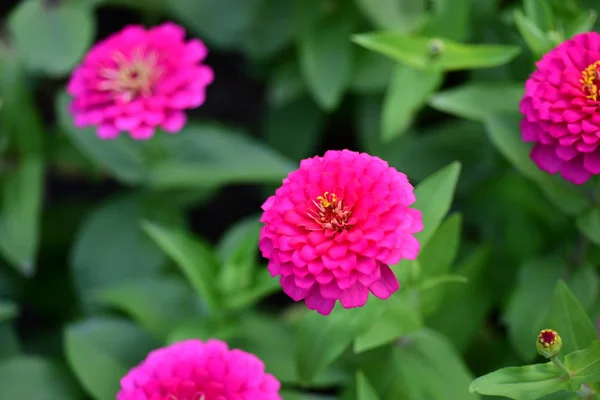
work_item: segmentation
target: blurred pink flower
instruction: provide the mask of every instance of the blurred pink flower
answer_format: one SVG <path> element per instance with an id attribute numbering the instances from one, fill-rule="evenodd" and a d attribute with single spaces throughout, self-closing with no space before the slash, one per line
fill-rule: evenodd
<path id="1" fill-rule="evenodd" d="M 600 174 L 600 114 L 598 108 L 600 104 L 600 35 L 594 31 L 577 35 L 571 40 L 565 41 L 545 55 L 537 63 L 537 68 L 525 83 L 525 94 L 520 105 L 521 112 L 525 117 L 521 123 L 522 137 L 524 141 L 536 143 L 531 152 L 531 158 L 541 169 L 553 174 L 559 172 L 565 179 L 577 184 L 582 184 L 589 180 L 592 175 Z"/>
<path id="2" fill-rule="evenodd" d="M 397 263 L 402 259 L 416 259 L 420 246 L 413 234 L 423 229 L 420 211 L 408 207 L 415 202 L 413 189 L 405 174 L 398 172 L 380 158 L 345 150 L 326 152 L 324 156 L 302 160 L 299 170 L 290 173 L 281 186 L 262 206 L 264 212 L 260 220 L 265 224 L 261 230 L 259 246 L 263 256 L 269 260 L 268 268 L 272 276 L 280 275 L 280 282 L 285 292 L 295 301 L 305 300 L 307 307 L 328 316 L 338 299 L 346 309 L 365 305 L 370 292 L 383 300 L 399 289 L 399 282 L 389 266 Z"/>
<path id="3" fill-rule="evenodd" d="M 74 116 L 74 124 L 78 127 L 97 126 L 97 134 L 102 139 L 114 139 L 123 131 L 127 131 L 133 139 L 144 140 L 152 137 L 157 126 L 170 133 L 175 133 L 181 130 L 187 120 L 184 110 L 197 107 L 204 103 L 206 87 L 213 81 L 213 71 L 207 66 L 201 64 L 208 52 L 204 44 L 196 39 L 186 42 L 184 29 L 172 23 L 166 23 L 148 30 L 140 26 L 129 26 L 95 45 L 73 73 L 67 87 L 68 93 L 74 98 L 69 108 Z"/>
<path id="4" fill-rule="evenodd" d="M 281 400 L 279 393 L 280 384 L 272 375 L 264 373 L 264 364 L 254 355 L 238 350 L 229 350 L 226 343 L 216 340 L 210 340 L 204 343 L 199 340 L 186 340 L 151 352 L 143 362 L 129 371 L 127 375 L 121 379 L 121 388 L 116 397 L 116 400 Z"/>

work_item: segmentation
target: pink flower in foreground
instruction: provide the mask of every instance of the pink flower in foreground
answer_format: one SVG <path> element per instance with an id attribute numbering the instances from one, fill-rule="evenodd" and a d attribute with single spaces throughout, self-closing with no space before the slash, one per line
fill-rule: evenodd
<path id="1" fill-rule="evenodd" d="M 259 245 L 263 256 L 269 260 L 268 268 L 272 276 L 280 275 L 280 282 L 285 292 L 295 301 L 305 300 L 307 307 L 325 315 L 330 313 L 338 298 L 345 309 L 364 306 L 370 292 L 383 300 L 399 289 L 399 282 L 389 266 L 397 263 L 402 259 L 416 259 L 420 245 L 413 235 L 422 229 L 421 212 L 407 207 L 415 202 L 413 189 L 406 176 L 388 165 L 385 161 L 367 154 L 345 150 L 326 152 L 324 156 L 302 160 L 299 169 L 291 173 L 283 181 L 283 185 L 264 203 L 261 221 L 265 224 L 261 231 Z"/>
<path id="2" fill-rule="evenodd" d="M 213 81 L 213 72 L 209 67 L 201 64 L 209 52 L 200 40 L 185 41 L 185 30 L 171 22 L 147 30 L 140 26 L 130 26 L 95 45 L 72 74 L 67 90 L 73 98 L 70 109 L 74 117 L 75 127 L 97 126 L 97 134 L 102 139 L 114 139 L 123 131 L 127 131 L 133 139 L 143 140 L 151 138 L 157 126 L 169 133 L 175 133 L 181 130 L 187 120 L 184 110 L 197 107 L 204 103 L 206 87 Z"/>
<path id="3" fill-rule="evenodd" d="M 525 94 L 520 105 L 521 112 L 525 117 L 521 124 L 522 136 L 523 140 L 535 143 L 531 153 L 532 160 L 542 169 L 552 174 L 559 172 L 566 179 L 576 184 L 583 184 L 593 175 L 600 174 L 600 92 L 600 35 L 594 31 L 577 35 L 571 40 L 563 42 L 544 56 L 537 64 L 537 70 L 532 73 L 525 85 Z"/>
<path id="4" fill-rule="evenodd" d="M 117 400 L 280 400 L 279 392 L 280 384 L 272 375 L 264 373 L 264 364 L 254 355 L 238 350 L 229 350 L 226 343 L 216 340 L 210 340 L 204 343 L 199 340 L 186 340 L 151 352 L 143 362 L 129 371 L 127 375 L 121 379 L 121 388 L 116 397 Z"/>

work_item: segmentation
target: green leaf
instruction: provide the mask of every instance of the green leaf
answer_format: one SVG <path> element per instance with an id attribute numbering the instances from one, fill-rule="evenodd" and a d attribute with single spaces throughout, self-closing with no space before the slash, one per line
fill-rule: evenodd
<path id="1" fill-rule="evenodd" d="M 358 400 L 379 400 L 380 398 L 375 390 L 369 382 L 362 371 L 358 370 L 356 374 L 357 397 L 355 398 Z"/>
<path id="2" fill-rule="evenodd" d="M 159 245 L 164 252 L 176 262 L 190 283 L 205 302 L 211 311 L 216 311 L 221 307 L 217 285 L 218 262 L 210 247 L 198 238 L 193 237 L 185 231 L 169 229 L 163 226 L 150 222 L 143 222 L 143 230 Z"/>
<path id="3" fill-rule="evenodd" d="M 71 250 L 71 267 L 79 296 L 87 303 L 91 300 L 90 291 L 111 287 L 117 284 L 126 284 L 157 276 L 166 259 L 158 246 L 144 234 L 139 225 L 144 218 L 151 218 L 166 224 L 176 224 L 180 219 L 176 211 L 161 204 L 150 204 L 142 195 L 131 195 L 110 200 L 91 212 L 82 225 Z"/>
<path id="4" fill-rule="evenodd" d="M 436 70 L 422 70 L 416 69 L 403 65 L 398 65 L 396 69 L 386 94 L 383 107 L 382 118 L 382 141 L 389 141 L 394 138 L 403 134 L 410 125 L 415 115 L 425 103 L 430 95 L 441 85 L 443 78 L 443 72 Z"/>
<path id="5" fill-rule="evenodd" d="M 63 2 L 52 5 L 42 0 L 26 0 L 19 5 L 10 16 L 8 24 L 16 51 L 29 68 L 38 69 L 50 75 L 62 75 L 68 73 L 82 57 L 92 42 L 95 31 L 94 19 L 91 8 L 72 2 Z"/>
<path id="6" fill-rule="evenodd" d="M 600 341 L 596 340 L 588 348 L 569 354 L 565 357 L 565 366 L 571 373 L 571 383 L 580 384 L 587 382 L 595 382 L 600 381 Z"/>
<path id="7" fill-rule="evenodd" d="M 148 171 L 148 184 L 158 189 L 193 188 L 213 187 L 219 185 L 238 183 L 279 183 L 295 166 L 288 160 L 262 144 L 235 130 L 212 123 L 196 123 L 190 122 L 176 135 L 165 135 L 152 141 L 161 140 L 157 144 L 161 153 L 160 159 L 153 162 Z"/>
<path id="8" fill-rule="evenodd" d="M 545 323 L 549 314 L 552 295 L 557 281 L 566 272 L 566 265 L 562 259 L 554 257 L 542 257 L 526 263 L 519 269 L 516 286 L 507 304 L 504 317 L 508 325 L 508 336 L 514 348 L 521 358 L 527 361 L 532 361 L 536 356 L 537 352 L 534 345 L 537 336 L 542 329 L 546 328 Z"/>
<path id="9" fill-rule="evenodd" d="M 580 265 L 575 271 L 570 272 L 567 282 L 569 287 L 585 309 L 589 312 L 597 310 L 594 306 L 596 301 L 600 298 L 600 278 L 594 266 L 589 264 Z"/>
<path id="10" fill-rule="evenodd" d="M 600 246 L 600 209 L 596 208 L 592 208 L 584 212 L 577 217 L 576 222 L 577 226 L 582 233 L 592 242 Z"/>
<path id="11" fill-rule="evenodd" d="M 470 392 L 475 392 L 486 395 L 504 396 L 513 399 L 521 400 L 536 399 L 548 394 L 563 390 L 569 390 L 568 382 L 562 377 L 562 372 L 551 362 L 548 363 L 531 365 L 520 367 L 514 367 L 504 368 L 478 378 L 472 382 L 469 388 Z"/>
<path id="12" fill-rule="evenodd" d="M 587 201 L 583 193 L 573 185 L 557 177 L 554 177 L 538 168 L 529 157 L 530 145 L 522 141 L 518 124 L 521 117 L 516 115 L 496 116 L 490 116 L 485 119 L 486 130 L 492 142 L 514 167 L 530 179 L 537 183 L 544 192 L 550 201 L 565 212 L 571 214 L 576 214 L 583 210 L 587 205 Z"/>
<path id="13" fill-rule="evenodd" d="M 497 113 L 507 112 L 516 110 L 523 95 L 524 89 L 522 83 L 502 82 L 471 82 L 458 87 L 439 92 L 432 96 L 429 101 L 429 105 L 437 110 L 458 116 L 458 117 L 480 121 L 484 120 L 488 116 Z"/>
<path id="14" fill-rule="evenodd" d="M 515 58 L 520 52 L 520 47 L 509 45 L 487 45 L 475 44 L 469 45 L 461 44 L 445 39 L 432 39 L 424 37 L 407 35 L 393 32 L 376 32 L 367 34 L 353 35 L 353 41 L 366 48 L 383 54 L 397 61 L 419 69 L 440 69 L 446 71 L 485 68 L 503 65 Z M 432 46 L 440 49 L 432 56 Z"/>
<path id="15" fill-rule="evenodd" d="M 250 307 L 263 298 L 270 295 L 281 291 L 281 286 L 278 279 L 271 276 L 266 268 L 257 271 L 250 287 L 236 293 L 233 293 L 228 296 L 226 302 L 226 307 L 229 309 L 240 309 L 246 307 Z"/>
<path id="16" fill-rule="evenodd" d="M 408 32 L 412 31 L 420 25 L 425 17 L 426 3 L 424 0 L 355 0 L 358 7 L 371 22 L 379 28 L 392 30 L 400 32 Z"/>
<path id="17" fill-rule="evenodd" d="M 98 291 L 96 297 L 106 305 L 111 306 L 131 315 L 141 326 L 160 339 L 165 339 L 173 327 L 181 323 L 186 319 L 198 313 L 199 309 L 197 306 L 195 293 L 181 279 L 173 279 L 161 278 L 117 285 Z"/>
<path id="18" fill-rule="evenodd" d="M 9 320 L 4 322 L 0 322 L 0 361 L 11 358 L 21 355 L 22 351 L 22 346 L 12 323 Z"/>
<path id="19" fill-rule="evenodd" d="M 537 26 L 519 10 L 515 10 L 514 15 L 514 19 L 517 27 L 523 39 L 534 54 L 537 59 L 547 52 L 554 46 L 546 32 L 542 30 Z M 540 0 L 539 3 L 543 3 Z"/>
<path id="20" fill-rule="evenodd" d="M 273 71 L 268 81 L 268 85 L 267 100 L 271 105 L 280 107 L 301 96 L 306 90 L 304 82 L 296 59 L 282 60 Z"/>
<path id="21" fill-rule="evenodd" d="M 11 302 L 3 300 L 0 300 L 0 323 L 2 323 L 13 318 L 17 315 L 19 310 L 17 305 Z"/>
<path id="22" fill-rule="evenodd" d="M 0 249 L 7 259 L 18 271 L 27 276 L 32 275 L 36 269 L 35 261 L 38 249 L 40 223 L 44 172 L 44 167 L 42 159 L 35 155 L 29 156 L 25 155 L 20 161 L 15 170 L 6 175 L 3 184 L 2 208 L 0 214 Z"/>
<path id="23" fill-rule="evenodd" d="M 52 360 L 36 356 L 20 356 L 8 359 L 0 361 L 0 386 L 2 389 L 2 396 L 3 400 L 22 400 L 26 399 L 45 400 L 74 400 L 83 398 L 80 391 L 67 371 Z"/>
<path id="24" fill-rule="evenodd" d="M 475 7 L 471 4 L 472 0 L 432 0 L 433 10 L 433 16 L 428 20 L 422 33 L 428 36 L 437 37 L 437 36 L 461 42 L 465 41 L 469 35 L 470 23 L 470 10 Z"/>
<path id="25" fill-rule="evenodd" d="M 308 312 L 298 324 L 297 338 L 295 352 L 298 375 L 302 382 L 310 382 L 315 376 L 324 371 L 326 367 L 339 357 L 354 339 L 371 327 L 378 319 L 383 309 L 377 306 L 378 299 L 371 298 L 363 308 L 344 309 L 340 305 L 336 306 L 330 315 L 324 316 L 314 312 Z"/>
<path id="26" fill-rule="evenodd" d="M 353 76 L 351 80 L 351 88 L 354 92 L 362 94 L 371 93 L 378 93 L 383 91 L 387 88 L 397 63 L 382 55 L 360 47 L 356 49 L 356 63 Z"/>
<path id="27" fill-rule="evenodd" d="M 294 3 L 291 1 L 267 0 L 261 0 L 257 10 L 252 10 L 254 17 L 249 26 L 246 33 L 242 38 L 244 39 L 243 46 L 250 56 L 262 58 L 273 56 L 293 40 L 294 29 L 293 22 Z"/>
<path id="28" fill-rule="evenodd" d="M 529 19 L 533 21 L 538 28 L 543 32 L 549 32 L 554 30 L 554 20 L 552 12 L 551 3 L 547 1 L 533 0 L 524 0 L 524 9 L 525 13 Z"/>
<path id="29" fill-rule="evenodd" d="M 597 10 L 592 9 L 582 11 L 574 20 L 570 23 L 566 29 L 565 37 L 569 38 L 574 36 L 577 34 L 591 31 L 596 23 L 597 17 Z"/>
<path id="30" fill-rule="evenodd" d="M 557 331 L 560 335 L 563 341 L 563 352 L 566 353 L 587 348 L 597 337 L 597 333 L 591 320 L 580 303 L 565 283 L 561 279 L 556 286 L 552 300 L 552 304 L 547 322 L 548 327 Z"/>
<path id="31" fill-rule="evenodd" d="M 454 213 L 444 221 L 431 238 L 426 247 L 423 248 L 419 255 L 418 260 L 421 267 L 421 279 L 425 279 L 448 274 L 457 255 L 460 243 L 460 238 L 462 221 L 462 217 L 460 213 Z"/>
<path id="32" fill-rule="evenodd" d="M 422 247 L 424 248 L 442 222 L 449 210 L 454 197 L 454 193 L 461 169 L 460 163 L 455 162 L 438 171 L 416 186 L 414 192 L 417 200 L 411 207 L 421 211 L 423 219 L 424 230 L 415 235 Z"/>
<path id="33" fill-rule="evenodd" d="M 98 317 L 69 325 L 64 334 L 64 346 L 67 360 L 74 374 L 88 394 L 95 400 L 114 400 L 120 386 L 119 381 L 128 371 L 132 367 L 146 357 L 147 353 L 158 345 L 149 335 L 128 321 L 112 318 Z"/>
<path id="34" fill-rule="evenodd" d="M 354 31 L 354 22 L 352 16 L 336 15 L 318 22 L 311 30 L 300 37 L 299 42 L 299 59 L 300 69 L 309 90 L 318 104 L 325 110 L 332 111 L 339 105 L 352 73 L 353 47 L 347 37 Z"/>
<path id="35" fill-rule="evenodd" d="M 418 300 L 421 311 L 425 315 L 429 315 L 433 313 L 437 310 L 447 291 L 444 286 L 450 284 L 465 284 L 469 282 L 469 278 L 459 275 L 447 274 L 424 280 L 418 287 Z"/>

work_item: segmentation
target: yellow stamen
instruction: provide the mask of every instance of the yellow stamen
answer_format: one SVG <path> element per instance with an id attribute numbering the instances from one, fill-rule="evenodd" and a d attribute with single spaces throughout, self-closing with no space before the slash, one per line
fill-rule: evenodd
<path id="1" fill-rule="evenodd" d="M 582 71 L 582 79 L 579 81 L 582 85 L 581 89 L 585 93 L 587 98 L 594 101 L 598 100 L 598 82 L 600 82 L 600 74 L 598 70 L 600 66 L 600 61 L 596 61 L 595 63 L 591 64 Z"/>

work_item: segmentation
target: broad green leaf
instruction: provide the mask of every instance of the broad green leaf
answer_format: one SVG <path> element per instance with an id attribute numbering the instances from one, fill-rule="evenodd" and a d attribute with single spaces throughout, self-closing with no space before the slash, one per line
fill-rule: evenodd
<path id="1" fill-rule="evenodd" d="M 437 277 L 443 275 L 448 274 L 457 255 L 460 243 L 460 239 L 462 222 L 462 217 L 460 213 L 452 213 L 440 226 L 431 238 L 426 247 L 424 247 L 420 253 L 418 258 L 421 269 L 421 279 Z"/>
<path id="2" fill-rule="evenodd" d="M 26 399 L 37 400 L 75 400 L 83 398 L 82 394 L 74 381 L 67 371 L 52 360 L 36 356 L 19 356 L 0 361 L 0 384 L 3 400 L 22 400 Z"/>
<path id="3" fill-rule="evenodd" d="M 273 106 L 279 107 L 283 106 L 296 99 L 306 92 L 305 85 L 296 59 L 282 60 L 272 72 L 269 78 L 268 83 L 267 99 L 269 104 Z"/>
<path id="4" fill-rule="evenodd" d="M 75 65 L 82 57 L 92 42 L 95 32 L 95 27 L 92 9 L 83 5 L 71 2 L 49 3 L 42 0 L 27 0 L 20 3 L 9 18 L 8 26 L 11 33 L 15 49 L 19 55 L 30 68 L 40 70 L 51 75 L 64 75 L 71 71 Z"/>
<path id="5" fill-rule="evenodd" d="M 523 39 L 534 54 L 536 58 L 539 58 L 554 46 L 546 32 L 540 29 L 540 27 L 536 26 L 534 22 L 523 14 L 520 10 L 515 10 L 514 15 L 514 19 L 517 27 Z M 539 3 L 543 3 L 540 0 Z"/>
<path id="6" fill-rule="evenodd" d="M 14 324 L 11 323 L 11 321 L 7 321 L 3 322 L 0 322 L 0 361 L 18 356 L 22 354 L 22 345 L 14 328 Z"/>
<path id="7" fill-rule="evenodd" d="M 418 27 L 425 17 L 426 3 L 424 0 L 354 0 L 358 7 L 371 22 L 379 28 L 392 30 L 400 32 L 409 32 Z"/>
<path id="8" fill-rule="evenodd" d="M 393 32 L 376 32 L 364 34 L 353 35 L 354 42 L 366 48 L 383 54 L 397 61 L 419 69 L 440 69 L 446 71 L 485 68 L 503 65 L 509 62 L 519 54 L 520 50 L 518 46 L 506 45 L 461 44 L 445 39 L 432 39 L 424 37 L 407 35 Z"/>
<path id="9" fill-rule="evenodd" d="M 166 341 L 169 344 L 189 339 L 198 339 L 205 341 L 212 339 L 217 339 L 228 342 L 236 336 L 240 330 L 239 325 L 235 321 L 231 321 L 227 319 L 221 319 L 211 316 L 203 316 L 186 320 L 177 326 L 173 326 Z"/>
<path id="10" fill-rule="evenodd" d="M 565 357 L 565 366 L 571 373 L 571 382 L 578 384 L 589 382 L 596 382 L 600 381 L 600 340 L 595 340 L 592 345 L 583 350 L 580 350 L 570 354 Z"/>
<path id="11" fill-rule="evenodd" d="M 149 335 L 128 321 L 113 318 L 97 317 L 72 324 L 67 327 L 64 333 L 64 347 L 67 360 L 72 371 L 86 392 L 95 400 L 114 400 L 120 386 L 119 381 L 128 371 L 132 367 L 144 359 L 149 351 L 159 346 Z"/>
<path id="12" fill-rule="evenodd" d="M 126 284 L 157 276 L 166 259 L 158 246 L 144 234 L 140 227 L 140 222 L 148 217 L 166 224 L 179 224 L 179 216 L 177 211 L 161 204 L 154 204 L 140 195 L 135 194 L 111 199 L 92 211 L 84 221 L 73 244 L 70 262 L 76 288 L 80 297 L 87 303 L 91 300 L 91 291 L 110 287 L 117 284 Z"/>
<path id="13" fill-rule="evenodd" d="M 583 193 L 573 185 L 557 177 L 552 176 L 538 168 L 529 157 L 530 145 L 522 141 L 518 124 L 521 117 L 516 115 L 494 116 L 490 116 L 485 119 L 486 130 L 491 140 L 497 148 L 507 159 L 518 170 L 530 179 L 539 184 L 541 188 L 545 193 L 549 200 L 565 212 L 571 214 L 576 214 L 583 210 L 587 205 L 587 201 Z"/>
<path id="14" fill-rule="evenodd" d="M 293 40 L 294 29 L 293 22 L 294 5 L 293 1 L 265 0 L 261 0 L 257 10 L 252 10 L 254 17 L 249 26 L 246 33 L 242 38 L 244 40 L 242 45 L 246 51 L 251 57 L 266 58 L 274 55 L 287 45 Z"/>
<path id="15" fill-rule="evenodd" d="M 415 187 L 415 194 L 417 201 L 410 207 L 421 211 L 423 219 L 424 230 L 415 235 L 422 247 L 424 248 L 437 229 L 448 212 L 453 201 L 454 193 L 461 169 L 460 163 L 454 162 L 430 176 Z"/>
<path id="16" fill-rule="evenodd" d="M 354 350 L 357 354 L 386 344 L 395 340 L 404 335 L 415 332 L 423 326 L 423 322 L 419 312 L 415 309 L 405 300 L 396 295 L 386 301 L 380 316 L 368 330 L 356 338 L 354 345 Z"/>
<path id="17" fill-rule="evenodd" d="M 582 11 L 573 21 L 570 25 L 566 28 L 565 37 L 569 38 L 574 36 L 577 34 L 592 31 L 597 19 L 597 11 L 592 9 Z"/>
<path id="18" fill-rule="evenodd" d="M 455 115 L 459 117 L 479 121 L 483 120 L 488 116 L 497 113 L 513 111 L 517 109 L 524 92 L 524 88 L 522 83 L 503 82 L 471 82 L 458 87 L 439 92 L 432 96 L 429 101 L 429 105 L 435 109 Z"/>
<path id="19" fill-rule="evenodd" d="M 476 8 L 471 4 L 473 0 L 432 0 L 433 11 L 433 15 L 427 22 L 422 33 L 428 36 L 436 37 L 440 37 L 460 42 L 464 42 L 468 38 L 471 23 L 470 19 L 470 15 L 472 8 Z"/>
<path id="20" fill-rule="evenodd" d="M 588 210 L 577 216 L 576 223 L 579 229 L 589 240 L 598 245 L 600 245 L 600 209 L 596 208 L 593 208 Z"/>
<path id="21" fill-rule="evenodd" d="M 159 189 L 190 188 L 201 188 L 234 183 L 279 183 L 294 167 L 293 163 L 262 144 L 236 130 L 212 123 L 189 123 L 176 135 L 164 135 L 151 141 L 161 140 L 156 143 L 161 156 L 149 166 L 148 177 L 148 184 Z"/>
<path id="22" fill-rule="evenodd" d="M 178 325 L 188 318 L 200 312 L 194 292 L 180 279 L 155 278 L 155 279 L 116 285 L 98 291 L 96 297 L 103 303 L 131 315 L 141 326 L 160 339 L 165 339 L 174 326 Z"/>
<path id="23" fill-rule="evenodd" d="M 417 289 L 418 302 L 422 313 L 425 315 L 429 315 L 438 310 L 438 308 L 448 290 L 444 287 L 449 284 L 468 284 L 469 279 L 463 276 L 457 275 L 450 274 L 446 275 L 442 275 L 427 279 L 420 283 Z"/>
<path id="24" fill-rule="evenodd" d="M 598 299 L 600 299 L 600 276 L 596 271 L 595 267 L 589 264 L 580 265 L 576 270 L 570 272 L 567 281 L 569 287 L 582 305 L 588 312 L 592 312 L 596 311 L 595 304 Z"/>
<path id="25" fill-rule="evenodd" d="M 30 156 L 25 155 L 13 171 L 6 175 L 3 183 L 2 206 L 0 210 L 0 249 L 6 258 L 14 266 L 16 270 L 27 276 L 34 273 L 36 266 L 36 257 L 38 249 L 40 216 L 41 218 L 44 166 L 41 157 L 34 155 Z"/>
<path id="26" fill-rule="evenodd" d="M 552 295 L 557 281 L 566 272 L 566 265 L 562 259 L 554 257 L 544 257 L 527 262 L 520 268 L 515 288 L 507 304 L 504 317 L 507 322 L 509 339 L 518 355 L 526 361 L 531 361 L 535 358 L 537 353 L 534 345 L 537 336 L 542 329 L 546 328 L 545 323 L 549 314 Z"/>
<path id="27" fill-rule="evenodd" d="M 549 32 L 554 29 L 554 20 L 552 12 L 551 4 L 549 1 L 531 0 L 524 0 L 524 9 L 525 13 L 529 19 L 533 21 L 538 28 L 543 32 Z"/>
<path id="28" fill-rule="evenodd" d="M 307 383 L 320 373 L 324 371 L 326 367 L 339 357 L 355 338 L 369 329 L 376 322 L 383 311 L 382 307 L 377 307 L 378 299 L 372 297 L 363 308 L 344 309 L 338 304 L 330 315 L 324 316 L 314 312 L 308 312 L 298 324 L 295 354 L 298 375 L 301 381 Z"/>
<path id="29" fill-rule="evenodd" d="M 354 28 L 354 21 L 352 17 L 342 14 L 321 20 L 308 32 L 299 38 L 299 62 L 301 71 L 307 86 L 316 101 L 324 110 L 329 111 L 336 109 L 341 100 L 352 73 L 353 51 L 352 43 L 348 39 Z"/>
<path id="30" fill-rule="evenodd" d="M 557 331 L 560 335 L 563 341 L 563 347 L 562 351 L 566 354 L 576 350 L 581 350 L 586 348 L 596 339 L 598 334 L 590 318 L 587 314 L 582 306 L 572 292 L 561 279 L 556 286 L 552 299 L 552 303 L 547 322 L 548 327 Z"/>
<path id="31" fill-rule="evenodd" d="M 143 230 L 157 243 L 164 252 L 176 262 L 189 282 L 205 302 L 211 311 L 216 311 L 221 307 L 217 285 L 218 262 L 210 247 L 199 239 L 193 237 L 184 231 L 170 229 L 152 222 L 143 222 Z"/>
<path id="32" fill-rule="evenodd" d="M 351 88 L 354 92 L 362 94 L 383 92 L 386 88 L 392 77 L 396 64 L 394 61 L 378 53 L 360 47 L 356 49 L 356 63 L 353 76 L 351 80 Z"/>
<path id="33" fill-rule="evenodd" d="M 469 388 L 470 392 L 475 392 L 486 395 L 502 396 L 518 400 L 523 400 L 536 399 L 548 394 L 559 391 L 569 389 L 567 381 L 562 377 L 563 373 L 551 362 L 548 363 L 531 365 L 520 367 L 514 367 L 504 368 L 478 378 L 472 382 Z"/>
<path id="34" fill-rule="evenodd" d="M 412 122 L 414 116 L 425 103 L 430 95 L 441 85 L 443 78 L 443 72 L 435 70 L 421 70 L 403 65 L 398 65 L 395 71 L 385 97 L 382 115 L 382 141 L 389 141 L 394 138 L 403 134 Z"/>
<path id="35" fill-rule="evenodd" d="M 356 387 L 357 395 L 356 400 L 379 400 L 380 398 L 375 390 L 369 382 L 362 371 L 358 371 L 356 374 Z"/>
<path id="36" fill-rule="evenodd" d="M 19 310 L 17 305 L 11 302 L 3 300 L 0 300 L 0 323 L 2 323 L 13 318 L 17 315 Z"/>
<path id="37" fill-rule="evenodd" d="M 313 154 L 325 121 L 325 115 L 318 107 L 313 100 L 307 97 L 301 97 L 286 104 L 278 107 L 273 106 L 268 109 L 265 120 L 264 130 L 266 142 L 273 148 L 277 150 L 282 154 L 294 160 L 300 160 Z"/>

